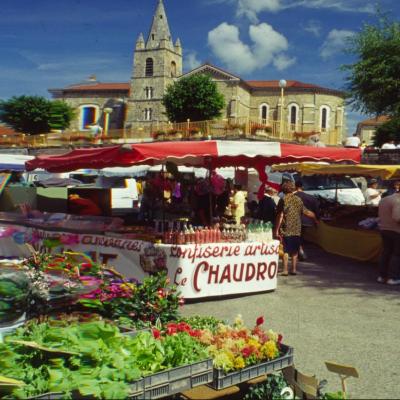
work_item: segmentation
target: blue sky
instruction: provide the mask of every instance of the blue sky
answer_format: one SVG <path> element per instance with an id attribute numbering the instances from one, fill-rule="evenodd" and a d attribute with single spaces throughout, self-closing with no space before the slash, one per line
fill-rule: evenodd
<path id="1" fill-rule="evenodd" d="M 343 88 L 343 73 L 338 69 L 341 64 L 351 62 L 351 58 L 342 52 L 346 37 L 358 31 L 364 22 L 374 22 L 376 1 L 358 0 L 164 0 L 174 41 L 179 36 L 183 44 L 186 71 L 207 60 L 246 79 L 293 79 L 339 89 Z M 0 65 L 0 98 L 4 99 L 14 95 L 33 94 L 48 96 L 47 88 L 61 87 L 83 81 L 91 74 L 95 74 L 100 81 L 128 81 L 131 75 L 134 44 L 139 33 L 147 34 L 157 0 L 2 0 L 0 11 L 0 47 L 2 55 Z M 379 5 L 395 19 L 400 19 L 400 0 L 380 0 Z M 357 122 L 366 117 L 347 109 L 349 133 L 353 131 Z"/>

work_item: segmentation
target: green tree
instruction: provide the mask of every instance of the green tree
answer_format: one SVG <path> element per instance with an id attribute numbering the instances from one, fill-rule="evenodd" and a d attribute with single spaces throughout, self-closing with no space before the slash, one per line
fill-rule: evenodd
<path id="1" fill-rule="evenodd" d="M 75 111 L 65 102 L 60 100 L 55 101 L 51 102 L 51 112 L 49 120 L 49 125 L 51 129 L 58 130 L 63 130 L 69 127 L 70 123 L 74 119 L 75 115 Z"/>
<path id="2" fill-rule="evenodd" d="M 53 102 L 42 97 L 36 96 L 21 96 L 17 97 L 13 97 L 9 100 L 0 102 L 0 120 L 12 127 L 16 131 L 32 135 L 46 133 L 53 129 L 64 129 L 68 127 L 74 115 L 73 109 L 65 103 L 61 101 L 57 101 Z"/>
<path id="3" fill-rule="evenodd" d="M 221 111 L 225 105 L 224 96 L 219 92 L 215 83 L 209 75 L 202 74 L 198 74 L 183 78 L 168 87 L 162 101 L 166 109 L 166 114 L 171 122 L 183 122 L 189 119 L 192 121 L 212 120 L 221 116 Z"/>
<path id="4" fill-rule="evenodd" d="M 352 64 L 342 66 L 343 70 L 347 72 L 346 84 L 350 97 L 350 102 L 355 110 L 377 115 L 385 114 L 391 116 L 400 115 L 400 23 L 392 21 L 385 15 L 379 14 L 378 22 L 374 24 L 365 24 L 360 32 L 350 38 L 347 51 L 356 57 L 356 61 Z"/>

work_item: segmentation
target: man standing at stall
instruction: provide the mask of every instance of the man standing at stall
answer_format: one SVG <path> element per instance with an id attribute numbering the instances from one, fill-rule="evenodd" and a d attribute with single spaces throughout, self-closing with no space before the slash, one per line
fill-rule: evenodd
<path id="1" fill-rule="evenodd" d="M 380 274 L 377 280 L 380 283 L 385 283 L 391 285 L 399 285 L 400 283 L 399 275 L 400 257 L 400 192 L 398 192 L 382 199 L 379 204 L 379 226 L 381 233 L 383 244 L 383 249 L 380 267 Z"/>
<path id="2" fill-rule="evenodd" d="M 277 209 L 277 217 L 275 229 L 275 237 L 279 238 L 283 244 L 284 255 L 283 260 L 283 276 L 288 276 L 288 272 L 289 256 L 291 256 L 292 262 L 292 268 L 290 274 L 295 276 L 297 273 L 297 266 L 299 250 L 301 245 L 301 237 L 302 221 L 301 219 L 303 214 L 309 217 L 316 223 L 319 223 L 314 213 L 305 208 L 302 200 L 294 194 L 295 190 L 295 184 L 292 182 L 285 182 L 282 186 L 282 191 L 284 195 L 284 198 L 280 200 Z"/>
<path id="3" fill-rule="evenodd" d="M 272 187 L 266 186 L 264 190 L 265 191 L 264 196 L 259 202 L 258 207 L 258 213 L 257 217 L 264 222 L 269 222 L 275 225 L 276 215 L 276 204 L 272 196 Z"/>
<path id="4" fill-rule="evenodd" d="M 379 204 L 381 200 L 382 196 L 382 191 L 378 189 L 378 181 L 375 179 L 371 179 L 365 194 L 366 204 L 367 205 L 373 206 L 377 207 Z"/>

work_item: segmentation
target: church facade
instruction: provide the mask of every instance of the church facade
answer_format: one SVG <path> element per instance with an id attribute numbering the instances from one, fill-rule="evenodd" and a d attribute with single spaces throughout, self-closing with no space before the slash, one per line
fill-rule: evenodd
<path id="1" fill-rule="evenodd" d="M 209 74 L 216 83 L 220 92 L 224 95 L 226 106 L 222 113 L 222 119 L 249 119 L 267 124 L 283 118 L 290 130 L 298 132 L 328 132 L 334 130 L 340 139 L 345 133 L 345 112 L 344 93 L 337 90 L 326 88 L 316 85 L 289 80 L 284 91 L 283 108 L 281 104 L 281 91 L 278 81 L 264 81 L 244 80 L 239 77 L 213 65 L 205 64 L 183 75 L 183 51 L 180 39 L 173 41 L 163 1 L 158 0 L 151 27 L 146 39 L 142 33 L 138 37 L 134 53 L 132 77 L 130 82 L 110 83 L 100 83 L 93 76 L 86 82 L 59 89 L 50 89 L 53 98 L 64 100 L 76 109 L 76 118 L 69 129 L 76 131 L 86 131 L 91 124 L 104 124 L 104 111 L 110 115 L 109 129 L 134 129 L 159 122 L 166 122 L 166 118 L 161 100 L 167 87 L 182 77 L 204 73 Z"/>

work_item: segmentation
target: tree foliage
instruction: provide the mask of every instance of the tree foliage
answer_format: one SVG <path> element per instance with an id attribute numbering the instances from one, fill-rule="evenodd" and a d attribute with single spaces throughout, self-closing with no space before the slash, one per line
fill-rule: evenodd
<path id="1" fill-rule="evenodd" d="M 218 92 L 217 85 L 212 80 L 209 75 L 199 74 L 183 78 L 179 80 L 172 85 L 168 87 L 163 99 L 163 104 L 166 109 L 166 114 L 171 122 L 183 122 L 189 119 L 192 121 L 198 121 L 211 120 L 221 116 L 221 111 L 225 105 L 224 96 Z"/>
<path id="2" fill-rule="evenodd" d="M 0 120 L 12 127 L 16 131 L 32 135 L 46 133 L 53 129 L 64 129 L 68 127 L 74 116 L 74 111 L 70 106 L 62 101 L 51 101 L 39 96 L 21 96 L 17 97 L 13 97 L 9 100 L 0 102 Z"/>
<path id="3" fill-rule="evenodd" d="M 375 25 L 365 24 L 360 32 L 349 39 L 348 52 L 356 56 L 355 64 L 346 65 L 342 67 L 348 74 L 346 78 L 347 88 L 351 97 L 350 101 L 354 109 L 370 114 L 381 115 L 379 114 L 400 115 L 400 23 L 391 21 L 386 15 L 379 15 L 379 20 Z"/>

